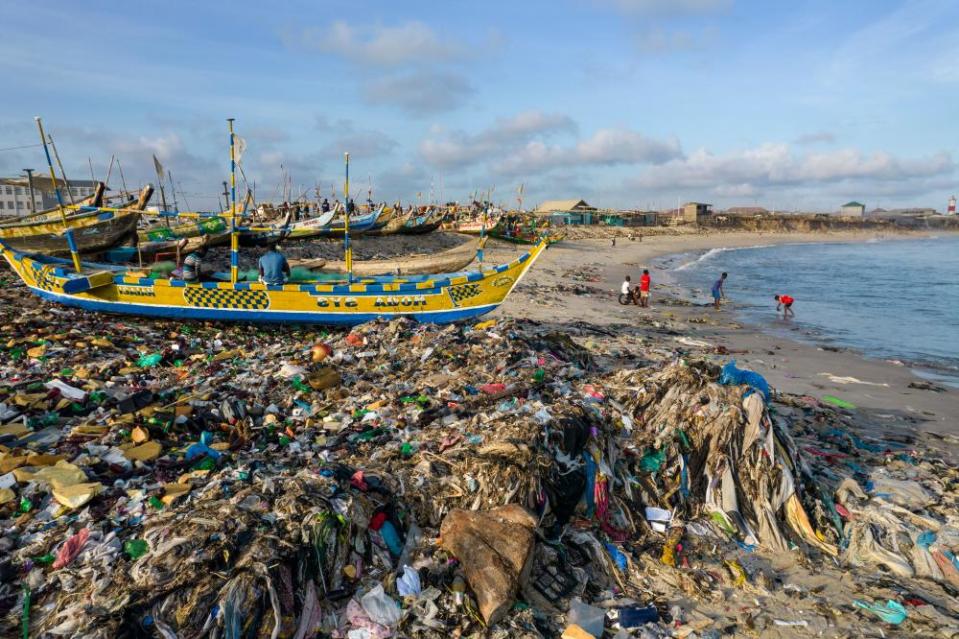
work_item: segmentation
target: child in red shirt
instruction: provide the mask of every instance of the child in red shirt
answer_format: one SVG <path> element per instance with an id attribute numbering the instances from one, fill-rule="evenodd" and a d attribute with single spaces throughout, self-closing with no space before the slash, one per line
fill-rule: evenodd
<path id="1" fill-rule="evenodd" d="M 792 310 L 792 306 L 795 299 L 788 295 L 783 294 L 774 296 L 774 298 L 777 302 L 777 312 L 781 310 L 783 311 L 783 320 L 796 316 Z"/>
<path id="2" fill-rule="evenodd" d="M 651 278 L 648 270 L 644 270 L 640 280 L 640 302 L 642 307 L 648 307 L 649 301 Z"/>

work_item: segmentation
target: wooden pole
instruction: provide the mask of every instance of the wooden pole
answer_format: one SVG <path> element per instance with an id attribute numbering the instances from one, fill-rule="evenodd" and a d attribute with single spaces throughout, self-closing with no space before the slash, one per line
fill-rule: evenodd
<path id="1" fill-rule="evenodd" d="M 236 221 L 236 173 L 235 150 L 234 118 L 227 118 L 230 136 L 231 183 L 230 209 L 231 227 L 231 283 L 236 284 L 238 280 L 239 248 Z"/>
<path id="2" fill-rule="evenodd" d="M 120 176 L 121 180 L 122 190 L 123 195 L 125 198 L 128 192 L 127 186 L 123 172 L 121 163 L 119 157 L 117 157 L 116 162 Z"/>
<path id="3" fill-rule="evenodd" d="M 71 253 L 75 269 L 79 274 L 81 271 L 81 264 L 77 247 L 72 231 L 67 225 L 66 217 L 63 200 L 59 187 L 47 143 L 47 139 L 43 129 L 41 118 L 38 116 L 35 118 L 45 153 L 58 204 L 59 212 L 64 229 L 64 233 Z"/>
<path id="4" fill-rule="evenodd" d="M 349 153 L 345 152 L 345 183 L 344 181 L 345 214 L 344 245 L 345 255 L 345 261 L 348 273 L 348 282 L 352 282 L 353 278 L 352 251 L 349 234 L 350 217 L 349 202 Z"/>
<path id="5" fill-rule="evenodd" d="M 55 160 L 60 171 L 61 177 L 67 192 L 68 197 L 72 206 L 75 204 L 73 196 L 61 162 L 58 153 L 55 143 L 51 135 L 48 134 L 49 141 L 54 153 Z"/>

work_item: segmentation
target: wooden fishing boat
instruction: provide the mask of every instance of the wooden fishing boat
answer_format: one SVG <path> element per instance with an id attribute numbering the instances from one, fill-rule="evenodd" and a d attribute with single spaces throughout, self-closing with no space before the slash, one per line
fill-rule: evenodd
<path id="1" fill-rule="evenodd" d="M 403 213 L 401 209 L 398 211 L 393 209 L 393 214 L 390 220 L 381 228 L 371 230 L 366 232 L 367 235 L 391 235 L 397 233 L 405 225 L 411 214 L 409 213 Z"/>
<path id="2" fill-rule="evenodd" d="M 477 221 L 472 221 L 454 222 L 448 226 L 448 230 L 459 233 L 477 235 L 487 232 L 495 225 L 495 220 L 491 222 Z"/>
<path id="3" fill-rule="evenodd" d="M 116 245 L 135 234 L 141 211 L 133 209 L 103 209 L 96 207 L 80 207 L 74 212 L 61 218 L 59 213 L 35 218 L 25 221 L 0 226 L 0 239 L 8 246 L 19 250 L 34 251 L 54 255 L 66 254 L 72 252 L 64 232 L 68 230 L 72 232 L 77 252 L 84 253 L 100 251 Z"/>
<path id="4" fill-rule="evenodd" d="M 565 233 L 551 233 L 543 232 L 538 234 L 523 232 L 517 235 L 509 234 L 497 230 L 490 233 L 490 237 L 515 244 L 526 245 L 534 245 L 545 239 L 548 244 L 554 244 L 565 239 Z"/>
<path id="5" fill-rule="evenodd" d="M 319 218 L 291 223 L 266 226 L 247 226 L 240 234 L 240 241 L 242 246 L 262 246 L 271 241 L 287 241 L 320 238 L 342 238 L 345 232 L 345 221 L 341 218 L 332 220 L 332 214 L 328 212 Z M 350 222 L 350 234 L 355 237 L 364 233 L 375 226 L 379 217 L 383 213 L 381 208 L 364 215 L 351 217 Z M 325 223 L 319 224 L 324 219 Z"/>
<path id="6" fill-rule="evenodd" d="M 460 271 L 466 268 L 477 258 L 478 252 L 484 248 L 487 238 L 483 237 L 444 251 L 429 255 L 414 255 L 388 259 L 353 262 L 353 273 L 358 276 L 393 275 L 416 275 L 434 273 L 450 273 Z M 323 259 L 292 259 L 288 261 L 292 268 L 304 268 L 319 271 L 323 273 L 334 273 L 347 274 L 348 270 L 344 261 L 330 261 Z"/>
<path id="7" fill-rule="evenodd" d="M 399 277 L 389 276 L 354 279 L 350 282 L 271 285 L 249 282 L 217 282 L 187 283 L 181 280 L 144 277 L 120 267 L 106 268 L 101 265 L 83 264 L 76 270 L 68 260 L 20 252 L 0 241 L 3 256 L 32 292 L 49 301 L 90 311 L 182 319 L 236 321 L 262 323 L 310 323 L 330 325 L 353 325 L 380 318 L 410 317 L 418 321 L 443 323 L 472 318 L 488 313 L 500 305 L 546 248 L 544 241 L 511 263 L 467 273 Z"/>
<path id="8" fill-rule="evenodd" d="M 379 209 L 379 213 L 372 227 L 364 233 L 370 233 L 379 231 L 387 226 L 394 216 L 394 213 L 392 207 L 383 206 Z"/>
<path id="9" fill-rule="evenodd" d="M 442 225 L 445 214 L 443 211 L 437 211 L 433 210 L 421 215 L 410 217 L 404 225 L 399 230 L 400 234 L 414 235 L 430 233 L 438 228 Z"/>

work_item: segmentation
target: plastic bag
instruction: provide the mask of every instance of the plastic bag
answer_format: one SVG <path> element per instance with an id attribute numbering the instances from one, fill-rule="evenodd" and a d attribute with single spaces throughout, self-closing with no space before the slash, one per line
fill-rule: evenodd
<path id="1" fill-rule="evenodd" d="M 853 605 L 873 613 L 888 623 L 895 625 L 902 623 L 907 617 L 907 613 L 904 607 L 899 603 L 893 600 L 889 600 L 884 604 L 872 604 L 859 600 L 854 600 Z"/>
<path id="2" fill-rule="evenodd" d="M 770 389 L 768 383 L 762 375 L 749 370 L 737 368 L 735 359 L 723 366 L 719 381 L 720 384 L 727 385 L 747 385 L 761 393 L 767 402 L 770 397 Z"/>
<path id="3" fill-rule="evenodd" d="M 362 596 L 360 603 L 372 622 L 389 627 L 393 627 L 398 624 L 402 616 L 401 611 L 394 600 L 386 594 L 381 584 L 377 584 L 374 588 Z"/>
<path id="4" fill-rule="evenodd" d="M 404 566 L 402 575 L 397 578 L 396 585 L 398 593 L 404 597 L 410 596 L 415 597 L 419 596 L 422 591 L 421 581 L 418 572 L 413 569 L 409 566 Z"/>
<path id="5" fill-rule="evenodd" d="M 583 602 L 580 598 L 576 597 L 571 600 L 568 616 L 569 623 L 577 625 L 584 630 L 595 637 L 602 637 L 604 630 L 606 613 L 604 609 Z"/>

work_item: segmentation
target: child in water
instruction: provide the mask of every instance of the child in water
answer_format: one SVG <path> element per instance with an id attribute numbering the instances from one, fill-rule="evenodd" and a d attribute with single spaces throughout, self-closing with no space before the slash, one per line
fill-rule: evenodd
<path id="1" fill-rule="evenodd" d="M 791 296 L 783 294 L 784 295 L 775 295 L 774 298 L 777 302 L 777 314 L 781 309 L 783 312 L 783 319 L 785 320 L 795 316 L 792 307 L 794 300 Z"/>

